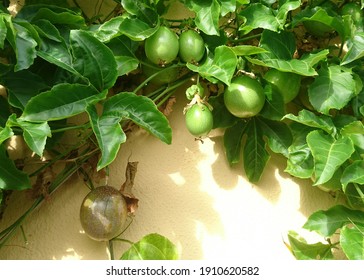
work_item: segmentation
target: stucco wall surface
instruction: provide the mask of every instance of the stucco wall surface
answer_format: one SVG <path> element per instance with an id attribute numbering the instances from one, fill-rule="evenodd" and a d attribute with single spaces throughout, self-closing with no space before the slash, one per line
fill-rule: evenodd
<path id="1" fill-rule="evenodd" d="M 156 232 L 164 235 L 178 246 L 182 259 L 256 258 L 279 259 L 283 260 L 294 258 L 282 242 L 286 237 L 287 231 L 293 229 L 299 231 L 308 216 L 314 211 L 328 207 L 335 202 L 332 197 L 312 187 L 309 181 L 293 179 L 282 171 L 285 167 L 285 160 L 277 156 L 272 157 L 259 183 L 255 185 L 248 182 L 244 174 L 242 164 L 230 168 L 225 158 L 221 133 L 216 131 L 202 143 L 191 136 L 185 127 L 182 111 L 187 101 L 182 90 L 176 93 L 177 102 L 169 118 L 173 131 L 173 144 L 166 145 L 140 128 L 134 131 L 122 147 L 116 160 L 110 167 L 109 184 L 118 188 L 125 180 L 125 168 L 128 160 L 139 162 L 135 180 L 134 195 L 140 199 L 139 208 L 131 225 L 124 234 L 124 238 L 134 241 L 149 233 Z M 91 240 L 83 233 L 79 220 L 79 209 L 82 201 L 88 190 L 81 178 L 73 177 L 41 205 L 25 222 L 23 228 L 28 241 L 26 245 L 20 231 L 0 253 L 0 259 L 109 259 L 106 243 Z M 29 204 L 29 198 L 23 193 L 19 193 L 11 197 L 1 228 L 20 214 Z M 121 243 L 115 245 L 117 258 L 127 246 Z"/>

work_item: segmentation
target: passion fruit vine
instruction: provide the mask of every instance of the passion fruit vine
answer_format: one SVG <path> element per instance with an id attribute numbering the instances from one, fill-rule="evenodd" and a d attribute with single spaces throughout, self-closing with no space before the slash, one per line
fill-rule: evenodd
<path id="1" fill-rule="evenodd" d="M 96 188 L 89 192 L 82 202 L 80 210 L 80 218 L 81 224 L 86 234 L 91 238 L 98 241 L 107 241 L 119 235 L 122 231 L 127 218 L 128 211 L 127 208 L 127 204 L 121 192 L 110 186 L 105 185 Z"/>

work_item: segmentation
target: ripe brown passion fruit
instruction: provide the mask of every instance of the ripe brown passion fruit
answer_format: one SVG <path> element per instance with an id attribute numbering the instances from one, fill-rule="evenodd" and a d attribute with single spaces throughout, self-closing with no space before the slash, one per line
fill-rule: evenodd
<path id="1" fill-rule="evenodd" d="M 81 224 L 86 234 L 91 238 L 98 241 L 107 241 L 119 235 L 122 231 L 127 217 L 127 205 L 125 200 L 121 193 L 113 187 L 109 186 L 101 186 L 96 188 L 87 194 L 82 203 L 80 210 L 80 218 Z"/>

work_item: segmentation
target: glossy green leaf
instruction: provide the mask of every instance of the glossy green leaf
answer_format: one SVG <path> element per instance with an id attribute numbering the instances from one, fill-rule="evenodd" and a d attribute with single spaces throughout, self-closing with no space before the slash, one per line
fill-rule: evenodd
<path id="1" fill-rule="evenodd" d="M 97 26 L 92 26 L 90 31 L 92 35 L 96 37 L 99 40 L 104 43 L 108 42 L 114 38 L 118 37 L 122 34 L 121 29 L 120 27 L 125 18 L 125 16 L 116 16 L 96 27 Z"/>
<path id="2" fill-rule="evenodd" d="M 289 153 L 288 150 L 293 141 L 291 132 L 289 128 L 285 123 L 277 121 L 270 120 L 262 118 L 258 118 L 257 123 L 260 127 L 263 133 L 267 138 L 268 145 L 273 152 L 282 154 L 287 157 Z"/>
<path id="3" fill-rule="evenodd" d="M 15 71 L 19 71 L 24 69 L 28 69 L 33 63 L 36 56 L 36 46 L 38 45 L 36 41 L 33 37 L 31 32 L 26 28 L 19 24 L 13 23 L 14 27 L 16 30 L 16 36 L 15 40 L 16 44 L 16 49 L 15 49 L 17 61 L 14 68 Z"/>
<path id="4" fill-rule="evenodd" d="M 250 182 L 258 182 L 270 157 L 267 151 L 265 142 L 263 139 L 263 132 L 256 119 L 252 118 L 247 125 L 246 132 L 247 136 L 245 144 L 243 150 L 243 155 L 244 169 L 247 176 Z"/>
<path id="5" fill-rule="evenodd" d="M 105 112 L 98 116 L 95 105 L 87 106 L 87 112 L 89 116 L 90 122 L 98 143 L 98 145 L 101 151 L 101 157 L 98 162 L 97 167 L 97 171 L 105 167 L 111 163 L 116 157 L 120 147 L 120 145 L 126 141 L 126 136 L 122 129 L 120 125 L 121 117 L 113 114 L 113 112 Z"/>
<path id="6" fill-rule="evenodd" d="M 129 119 L 155 136 L 165 143 L 170 144 L 172 140 L 172 130 L 166 117 L 161 113 L 153 102 L 149 98 L 132 93 L 126 92 L 122 92 L 108 99 L 104 105 L 104 114 L 109 115 L 120 116 L 124 119 Z"/>
<path id="7" fill-rule="evenodd" d="M 261 47 L 259 47 L 248 45 L 241 45 L 232 47 L 231 48 L 237 56 L 244 56 L 258 54 L 268 52 L 267 50 Z"/>
<path id="8" fill-rule="evenodd" d="M 61 119 L 70 117 L 78 114 L 84 112 L 88 105 L 93 104 L 105 98 L 107 91 L 99 93 L 96 89 L 89 85 L 73 84 L 58 84 L 48 91 L 41 93 L 30 100 L 25 108 L 22 116 L 24 120 L 32 122 L 41 122 Z"/>
<path id="9" fill-rule="evenodd" d="M 213 96 L 209 97 L 209 103 L 213 108 L 212 112 L 213 116 L 213 128 L 224 128 L 229 127 L 235 124 L 237 120 L 237 118 L 230 113 L 227 109 L 224 103 L 223 93 L 218 96 Z"/>
<path id="10" fill-rule="evenodd" d="M 40 4 L 35 4 L 33 5 L 25 5 L 20 11 L 17 15 L 17 18 L 21 18 L 33 22 L 42 19 L 47 20 L 54 24 L 70 26 L 72 28 L 81 28 L 86 27 L 85 20 L 80 11 L 74 9 L 72 10 L 67 8 L 54 5 Z"/>
<path id="11" fill-rule="evenodd" d="M 278 11 L 276 15 L 276 18 L 282 28 L 286 23 L 287 17 L 289 12 L 295 10 L 299 8 L 301 4 L 301 1 L 299 0 L 284 0 L 286 1 L 282 1 L 278 2 L 280 3 Z"/>
<path id="12" fill-rule="evenodd" d="M 9 21 L 10 15 L 8 15 L 1 13 L 0 16 L 0 49 L 3 49 L 4 47 L 4 43 L 6 38 L 7 32 L 7 27 L 6 20 Z M 5 18 L 7 17 L 8 19 Z"/>
<path id="13" fill-rule="evenodd" d="M 343 185 L 344 190 L 348 184 L 351 183 L 355 183 L 359 184 L 364 185 L 364 160 L 358 160 L 353 162 L 348 166 L 346 167 L 344 171 L 341 180 L 341 182 Z"/>
<path id="14" fill-rule="evenodd" d="M 234 52 L 229 47 L 225 46 L 220 46 L 215 49 L 215 53 L 207 57 L 206 61 L 202 64 L 198 66 L 187 62 L 187 67 L 191 70 L 198 73 L 203 77 L 211 81 L 211 82 L 215 82 L 219 80 L 227 85 L 230 85 L 231 80 L 234 74 L 237 64 L 237 58 Z"/>
<path id="15" fill-rule="evenodd" d="M 336 131 L 334 124 L 331 118 L 327 116 L 323 115 L 319 116 L 308 110 L 304 109 L 300 110 L 302 111 L 299 111 L 297 116 L 292 114 L 291 113 L 284 116 L 284 119 L 288 119 L 314 128 L 318 128 L 330 134 L 334 134 Z"/>
<path id="16" fill-rule="evenodd" d="M 240 16 L 244 17 L 245 19 L 244 23 L 238 29 L 245 34 L 246 34 L 253 30 L 258 28 L 262 28 L 266 30 L 277 31 L 281 28 L 280 24 L 277 19 L 274 13 L 273 9 L 269 8 L 261 3 L 254 3 L 256 4 L 251 4 L 245 9 L 240 12 Z"/>
<path id="17" fill-rule="evenodd" d="M 177 260 L 179 257 L 178 251 L 175 245 L 169 240 L 165 237 L 155 233 L 149 234 L 145 236 L 140 240 L 132 245 L 127 251 L 125 251 L 121 257 L 121 260 Z"/>
<path id="18" fill-rule="evenodd" d="M 48 86 L 39 75 L 33 73 L 28 70 L 24 70 L 16 72 L 10 72 L 0 76 L 0 81 L 3 86 L 8 90 L 8 102 L 13 106 L 23 110 L 26 105 L 30 99 L 38 94 L 42 91 L 48 89 Z"/>
<path id="19" fill-rule="evenodd" d="M 330 260 L 334 259 L 332 252 L 332 245 L 328 244 L 324 244 L 320 242 L 312 244 L 308 244 L 306 240 L 299 236 L 296 232 L 290 231 L 288 234 L 289 243 L 291 247 L 291 251 L 295 257 L 299 260 Z"/>
<path id="20" fill-rule="evenodd" d="M 348 184 L 343 190 L 347 200 L 348 204 L 351 207 L 355 208 L 359 208 L 363 209 L 364 207 L 364 185 L 354 184 Z"/>
<path id="21" fill-rule="evenodd" d="M 121 0 L 121 3 L 124 9 L 130 14 L 135 16 L 142 21 L 148 24 L 148 25 L 152 27 L 157 25 L 159 21 L 159 17 L 155 9 L 154 9 L 148 5 L 146 1 L 140 0 Z"/>
<path id="22" fill-rule="evenodd" d="M 12 160 L 7 157 L 5 149 L 3 145 L 0 145 L 0 163 L 1 161 L 0 170 L 0 189 L 7 190 L 22 190 L 31 188 L 30 180 L 27 174 L 21 171 L 17 168 Z"/>
<path id="23" fill-rule="evenodd" d="M 272 89 L 272 85 L 268 84 L 264 87 L 264 91 L 266 98 L 263 109 L 259 112 L 259 115 L 263 116 L 264 118 L 278 121 L 282 119 L 282 118 L 286 113 L 286 109 L 282 95 L 277 91 Z"/>
<path id="24" fill-rule="evenodd" d="M 8 126 L 4 126 L 6 127 L 0 127 L 0 145 L 6 140 L 15 134 L 13 132 L 12 129 Z"/>
<path id="25" fill-rule="evenodd" d="M 70 33 L 70 42 L 74 58 L 73 63 L 74 68 L 85 77 L 87 77 L 92 85 L 94 85 L 97 90 L 102 91 L 113 86 L 117 77 L 117 65 L 113 54 L 109 48 L 87 32 L 82 30 L 72 30 Z"/>
<path id="26" fill-rule="evenodd" d="M 224 146 L 227 159 L 230 165 L 231 165 L 235 164 L 239 162 L 241 158 L 242 142 L 243 136 L 247 127 L 245 122 L 241 121 L 237 121 L 236 124 L 226 129 L 224 135 Z"/>
<path id="27" fill-rule="evenodd" d="M 340 244 L 343 251 L 350 261 L 351 260 L 364 260 L 364 226 L 355 224 L 350 226 L 345 226 L 341 229 L 340 234 Z"/>
<path id="28" fill-rule="evenodd" d="M 315 231 L 325 237 L 329 237 L 333 235 L 336 231 L 344 226 L 344 225 L 354 223 L 359 225 L 364 226 L 364 212 L 359 210 L 354 210 L 346 207 L 342 205 L 336 205 L 326 210 L 320 210 L 315 212 L 310 216 L 306 222 L 303 227 L 308 230 Z"/>
<path id="29" fill-rule="evenodd" d="M 34 123 L 26 121 L 20 118 L 18 120 L 14 114 L 11 119 L 12 122 L 23 130 L 23 136 L 25 141 L 30 149 L 38 155 L 42 156 L 46 145 L 47 137 L 51 137 L 51 131 L 49 126 L 47 122 L 38 123 Z"/>
<path id="30" fill-rule="evenodd" d="M 221 6 L 221 12 L 220 12 L 222 16 L 224 16 L 230 12 L 235 12 L 236 6 L 236 0 L 219 0 L 219 2 Z"/>
<path id="31" fill-rule="evenodd" d="M 364 33 L 362 32 L 360 33 L 356 33 L 352 38 L 347 41 L 347 44 L 348 50 L 342 60 L 341 65 L 345 65 L 364 57 Z"/>
<path id="32" fill-rule="evenodd" d="M 211 35 L 219 35 L 219 19 L 221 11 L 221 6 L 217 0 L 208 0 L 204 1 L 194 0 L 186 0 L 185 2 L 188 8 L 196 13 L 195 19 L 195 23 L 198 28 L 206 34 Z"/>
<path id="33" fill-rule="evenodd" d="M 272 59 L 291 60 L 296 50 L 296 44 L 294 34 L 290 32 L 283 31 L 279 33 L 268 30 L 264 30 L 261 37 L 260 42 L 260 47 L 268 51 L 259 55 L 259 58 L 264 61 L 268 59 Z"/>
<path id="34" fill-rule="evenodd" d="M 327 67 L 325 66 L 318 70 L 319 76 L 315 78 L 315 80 L 309 87 L 308 93 L 310 102 L 316 110 L 324 114 L 328 115 L 331 109 L 341 109 L 346 106 L 351 99 L 354 95 L 356 90 L 356 85 L 352 75 L 347 71 L 339 66 L 335 65 Z"/>
<path id="35" fill-rule="evenodd" d="M 351 155 L 354 151 L 354 147 L 353 143 L 351 139 L 347 137 L 343 137 L 336 139 L 331 136 L 324 133 L 323 131 L 316 130 L 311 132 L 307 136 L 307 142 L 311 150 L 314 159 L 315 167 L 315 176 L 316 180 L 314 185 L 318 185 L 322 184 L 326 182 L 332 177 L 335 172 L 345 161 L 349 159 Z"/>
<path id="36" fill-rule="evenodd" d="M 154 34 L 158 29 L 160 25 L 158 24 L 154 26 L 151 26 L 137 18 L 129 17 L 131 18 L 125 18 L 120 24 L 120 32 L 125 35 L 131 39 L 135 41 L 142 41 Z"/>

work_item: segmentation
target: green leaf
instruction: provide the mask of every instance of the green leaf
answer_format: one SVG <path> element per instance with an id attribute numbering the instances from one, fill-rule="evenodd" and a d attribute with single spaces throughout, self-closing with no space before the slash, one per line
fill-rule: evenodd
<path id="1" fill-rule="evenodd" d="M 288 13 L 299 8 L 301 4 L 301 1 L 299 0 L 289 0 L 285 1 L 280 1 L 280 5 L 278 11 L 276 15 L 277 20 L 279 23 L 281 28 L 284 27 L 284 26 L 286 22 Z"/>
<path id="2" fill-rule="evenodd" d="M 268 84 L 264 87 L 264 91 L 266 98 L 263 109 L 259 112 L 259 116 L 260 115 L 267 119 L 276 120 L 281 120 L 284 115 L 286 114 L 286 110 L 282 94 L 280 94 L 277 90 L 273 90 L 272 85 Z"/>
<path id="3" fill-rule="evenodd" d="M 0 49 L 3 49 L 4 47 L 4 43 L 6 38 L 7 32 L 7 26 L 6 21 L 8 21 L 12 19 L 8 19 L 12 16 L 1 13 L 0 16 Z"/>
<path id="4" fill-rule="evenodd" d="M 11 114 L 10 107 L 7 98 L 3 97 L 5 96 L 0 96 L 0 127 L 4 127 L 6 124 L 8 118 Z"/>
<path id="5" fill-rule="evenodd" d="M 360 33 L 356 33 L 352 38 L 347 41 L 347 44 L 348 50 L 342 60 L 341 65 L 346 65 L 363 57 L 364 57 L 364 33 L 362 32 Z"/>
<path id="6" fill-rule="evenodd" d="M 83 16 L 81 15 L 80 11 L 73 10 L 66 8 L 53 5 L 39 4 L 33 5 L 26 5 L 21 9 L 17 15 L 17 18 L 21 18 L 31 22 L 34 22 L 41 19 L 47 20 L 54 24 L 61 25 L 65 25 L 77 29 L 81 28 L 86 27 L 85 20 Z"/>
<path id="7" fill-rule="evenodd" d="M 46 143 L 47 137 L 51 137 L 51 131 L 49 126 L 47 122 L 38 123 L 34 123 L 26 121 L 20 118 L 17 120 L 15 115 L 12 115 L 11 120 L 14 124 L 20 127 L 23 131 L 23 136 L 25 141 L 30 149 L 38 155 L 42 156 Z"/>
<path id="8" fill-rule="evenodd" d="M 0 163 L 1 161 L 0 170 L 0 189 L 7 190 L 22 190 L 31 188 L 30 180 L 27 174 L 17 169 L 13 161 L 9 159 L 6 155 L 6 151 L 3 145 L 0 145 Z"/>
<path id="9" fill-rule="evenodd" d="M 204 1 L 194 0 L 186 0 L 185 2 L 188 8 L 196 13 L 195 20 L 194 20 L 197 27 L 203 32 L 208 35 L 219 35 L 219 19 L 221 10 L 221 6 L 217 0 L 208 0 Z"/>
<path id="10" fill-rule="evenodd" d="M 93 104 L 105 98 L 107 91 L 99 93 L 96 89 L 89 85 L 73 84 L 58 84 L 48 91 L 41 93 L 30 100 L 25 108 L 22 116 L 24 120 L 32 122 L 42 122 L 67 118 L 78 114 L 84 112 L 89 104 Z"/>
<path id="11" fill-rule="evenodd" d="M 28 70 L 24 70 L 16 72 L 10 72 L 0 76 L 0 81 L 3 86 L 8 89 L 8 102 L 13 106 L 23 110 L 26 105 L 31 98 L 39 94 L 40 92 L 49 88 L 48 86 L 39 75 L 33 73 Z"/>
<path id="12" fill-rule="evenodd" d="M 153 102 L 148 98 L 144 96 L 140 96 L 133 93 L 126 92 L 122 92 L 110 98 L 105 102 L 104 107 L 104 111 L 106 115 L 120 116 L 124 119 L 129 119 L 141 127 L 145 129 L 151 133 L 165 143 L 170 144 L 172 140 L 172 131 L 168 121 L 166 117 L 161 113 Z"/>
<path id="13" fill-rule="evenodd" d="M 229 127 L 235 124 L 237 120 L 238 119 L 229 112 L 224 104 L 224 99 L 223 94 L 218 95 L 220 96 L 213 96 L 209 97 L 209 102 L 210 104 L 213 108 L 212 112 L 213 116 L 213 128 L 224 128 Z"/>
<path id="14" fill-rule="evenodd" d="M 350 261 L 351 260 L 364 260 L 364 226 L 362 226 L 354 224 L 353 226 L 345 226 L 341 229 L 340 236 L 340 244 L 343 251 Z"/>
<path id="15" fill-rule="evenodd" d="M 364 185 L 364 160 L 359 160 L 355 161 L 345 168 L 341 180 L 344 190 L 348 184 L 351 183 L 355 183 L 359 184 Z"/>
<path id="16" fill-rule="evenodd" d="M 259 55 L 260 59 L 264 61 L 268 59 L 272 59 L 291 60 L 296 50 L 296 44 L 294 34 L 291 32 L 287 32 L 283 31 L 279 33 L 268 30 L 263 30 L 260 42 L 260 47 L 268 51 Z"/>
<path id="17" fill-rule="evenodd" d="M 159 22 L 159 17 L 155 9 L 146 4 L 146 2 L 142 0 L 122 0 L 121 3 L 123 7 L 126 11 L 132 15 L 136 16 L 137 18 L 146 23 L 150 26 L 156 26 Z"/>
<path id="18" fill-rule="evenodd" d="M 291 113 L 284 116 L 284 119 L 288 119 L 305 125 L 310 127 L 322 129 L 324 131 L 330 134 L 334 134 L 336 131 L 334 124 L 331 118 L 327 116 L 323 115 L 319 116 L 308 110 L 304 109 L 300 110 L 302 111 L 299 111 L 297 116 L 296 116 L 292 114 Z"/>
<path id="19" fill-rule="evenodd" d="M 104 43 L 108 42 L 114 38 L 120 36 L 122 32 L 121 33 L 120 27 L 125 18 L 125 16 L 116 16 L 96 27 L 97 26 L 92 26 L 90 31 L 92 35 L 98 39 L 100 41 Z"/>
<path id="20" fill-rule="evenodd" d="M 350 138 L 346 137 L 342 137 L 338 139 L 335 139 L 331 136 L 324 133 L 323 131 L 316 130 L 311 132 L 307 136 L 307 142 L 311 150 L 314 159 L 315 169 L 315 175 L 316 181 L 314 185 L 318 185 L 322 184 L 326 182 L 332 177 L 335 172 L 345 161 L 349 159 L 351 155 L 354 151 L 353 143 Z"/>
<path id="21" fill-rule="evenodd" d="M 140 240 L 132 245 L 127 251 L 125 251 L 121 257 L 121 260 L 176 260 L 179 258 L 178 251 L 175 245 L 169 240 L 165 237 L 155 233 L 149 234 L 145 236 Z"/>
<path id="22" fill-rule="evenodd" d="M 288 234 L 288 238 L 291 248 L 293 255 L 299 260 L 331 260 L 334 258 L 332 252 L 332 245 L 328 244 L 324 244 L 320 242 L 312 244 L 308 244 L 306 240 L 299 236 L 296 232 L 290 231 Z"/>
<path id="23" fill-rule="evenodd" d="M 310 216 L 306 222 L 303 227 L 311 231 L 315 231 L 325 237 L 329 237 L 333 235 L 337 230 L 341 228 L 345 225 L 353 223 L 358 224 L 364 226 L 364 211 L 350 209 L 342 205 L 336 205 L 327 210 L 320 210 L 315 212 Z"/>
<path id="24" fill-rule="evenodd" d="M 142 41 L 154 34 L 158 29 L 160 25 L 158 24 L 154 26 L 151 26 L 137 18 L 125 18 L 120 24 L 120 32 L 128 37 L 134 41 Z"/>
<path id="25" fill-rule="evenodd" d="M 308 90 L 310 102 L 316 110 L 324 114 L 328 115 L 331 109 L 341 109 L 346 106 L 351 99 L 354 95 L 356 91 L 356 84 L 354 79 L 352 75 L 346 69 L 338 65 L 328 66 L 324 66 L 320 69 L 318 71 L 319 76 L 315 78 L 315 81 L 310 85 Z"/>
<path id="26" fill-rule="evenodd" d="M 94 85 L 97 90 L 102 91 L 113 86 L 117 77 L 117 65 L 113 54 L 109 48 L 87 32 L 82 30 L 72 30 L 70 33 L 70 40 L 72 51 L 74 57 L 73 66 L 79 73 L 88 78 L 92 85 Z"/>
<path id="27" fill-rule="evenodd" d="M 5 128 L 1 127 L 0 128 L 0 145 L 6 140 L 15 134 L 13 133 L 12 129 L 8 126 L 3 127 Z"/>
<path id="28" fill-rule="evenodd" d="M 242 121 L 237 121 L 236 124 L 226 129 L 224 135 L 224 146 L 226 154 L 227 159 L 230 165 L 231 165 L 235 164 L 239 162 L 241 158 L 242 140 L 244 134 L 246 129 L 246 123 Z"/>
<path id="29" fill-rule="evenodd" d="M 216 80 L 219 80 L 227 85 L 230 85 L 231 80 L 234 74 L 237 64 L 237 58 L 235 54 L 232 49 L 226 46 L 220 46 L 215 49 L 215 53 L 208 56 L 205 62 L 199 66 L 187 62 L 187 67 L 191 70 L 198 73 L 203 77 L 207 79 L 212 82 L 216 82 Z"/>
<path id="30" fill-rule="evenodd" d="M 253 118 L 247 123 L 246 133 L 247 135 L 246 142 L 243 149 L 243 155 L 244 169 L 248 178 L 250 182 L 258 182 L 270 157 L 266 149 L 264 140 L 263 139 L 263 133 L 255 118 Z"/>
<path id="31" fill-rule="evenodd" d="M 15 39 L 16 49 L 15 49 L 17 61 L 14 68 L 15 71 L 18 71 L 29 68 L 33 63 L 36 56 L 36 46 L 38 45 L 36 41 L 33 37 L 33 34 L 28 29 L 17 23 L 13 23 L 13 25 L 16 30 L 16 35 Z"/>
<path id="32" fill-rule="evenodd" d="M 237 56 L 244 56 L 257 54 L 269 52 L 267 50 L 261 47 L 259 47 L 248 45 L 240 45 L 238 46 L 231 47 L 231 48 Z"/>
<path id="33" fill-rule="evenodd" d="M 257 123 L 265 136 L 267 137 L 268 144 L 271 150 L 276 153 L 281 153 L 287 158 L 289 154 L 288 150 L 293 141 L 291 132 L 289 128 L 285 123 L 277 121 L 270 120 L 262 118 L 258 118 Z"/>
<path id="34" fill-rule="evenodd" d="M 246 34 L 255 29 L 260 28 L 273 31 L 278 31 L 281 27 L 274 13 L 273 9 L 267 7 L 259 3 L 251 4 L 246 8 L 242 10 L 239 15 L 246 19 L 244 22 L 239 28 L 239 32 L 240 31 Z"/>
<path id="35" fill-rule="evenodd" d="M 98 162 L 97 167 L 98 171 L 103 168 L 110 164 L 116 157 L 120 147 L 120 145 L 126 141 L 126 136 L 122 129 L 120 125 L 121 117 L 113 114 L 115 112 L 104 112 L 99 116 L 98 116 L 95 105 L 91 105 L 87 107 L 87 112 L 89 116 L 90 122 L 98 143 L 98 145 L 101 151 L 101 157 Z"/>

